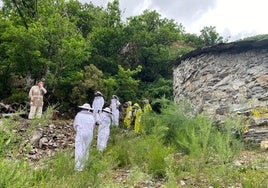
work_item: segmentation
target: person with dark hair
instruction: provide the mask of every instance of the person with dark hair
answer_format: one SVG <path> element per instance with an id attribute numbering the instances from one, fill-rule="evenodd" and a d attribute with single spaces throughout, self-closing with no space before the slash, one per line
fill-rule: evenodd
<path id="1" fill-rule="evenodd" d="M 28 119 L 34 119 L 35 117 L 40 118 L 42 114 L 43 106 L 43 95 L 48 92 L 47 91 L 44 87 L 44 82 L 42 80 L 38 80 L 37 83 L 37 85 L 31 87 L 30 92 L 29 90 L 30 106 L 30 111 L 28 117 Z"/>

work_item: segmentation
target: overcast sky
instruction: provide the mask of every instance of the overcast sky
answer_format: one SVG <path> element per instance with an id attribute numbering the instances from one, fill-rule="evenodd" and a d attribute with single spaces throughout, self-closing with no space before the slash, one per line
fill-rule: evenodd
<path id="1" fill-rule="evenodd" d="M 267 22 L 268 14 L 268 0 L 120 0 L 120 8 L 122 12 L 122 17 L 124 18 L 136 15 L 141 15 L 144 9 L 155 10 L 161 14 L 162 18 L 174 19 L 178 23 L 182 23 L 187 33 L 194 33 L 199 35 L 200 30 L 205 26 L 215 26 L 218 33 L 222 36 L 226 37 L 230 36 L 230 41 L 242 38 L 259 34 L 268 34 L 268 26 Z M 91 2 L 95 5 L 102 6 L 106 9 L 107 2 L 113 0 L 79 0 L 83 3 L 87 2 L 87 3 Z"/>

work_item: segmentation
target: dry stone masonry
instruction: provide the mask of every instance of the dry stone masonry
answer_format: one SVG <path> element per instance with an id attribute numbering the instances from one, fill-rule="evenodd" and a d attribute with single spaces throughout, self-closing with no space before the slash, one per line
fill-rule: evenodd
<path id="1" fill-rule="evenodd" d="M 217 45 L 193 51 L 183 56 L 176 61 L 173 72 L 174 82 L 173 80 L 174 98 L 175 102 L 179 103 L 184 100 L 189 101 L 196 113 L 204 113 L 212 117 L 215 121 L 220 123 L 232 115 L 237 114 L 245 120 L 245 126 L 248 126 L 248 138 L 260 142 L 264 140 L 268 140 L 268 55 L 268 39 L 256 41 L 243 41 Z"/>

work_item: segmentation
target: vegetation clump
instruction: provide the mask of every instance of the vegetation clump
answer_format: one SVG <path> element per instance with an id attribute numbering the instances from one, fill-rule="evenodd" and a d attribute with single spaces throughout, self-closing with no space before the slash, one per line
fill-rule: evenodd
<path id="1" fill-rule="evenodd" d="M 99 153 L 94 146 L 95 140 L 90 151 L 90 157 L 84 171 L 79 173 L 75 173 L 74 168 L 74 154 L 73 148 L 66 149 L 63 153 L 59 151 L 53 158 L 46 158 L 35 163 L 25 161 L 23 158 L 17 158 L 15 153 L 10 154 L 18 143 L 19 136 L 12 129 L 19 125 L 11 119 L 3 119 L 1 126 L 1 133 L 6 132 L 1 135 L 1 172 L 0 187 L 52 187 L 56 185 L 59 187 L 120 187 L 143 186 L 175 187 L 184 185 L 191 186 L 211 186 L 216 187 L 231 186 L 264 187 L 268 182 L 266 169 L 265 158 L 263 157 L 256 158 L 252 161 L 242 163 L 238 160 L 241 154 L 244 150 L 242 142 L 230 131 L 232 124 L 226 125 L 226 130 L 220 130 L 206 117 L 200 115 L 194 116 L 189 109 L 184 106 L 178 106 L 167 100 L 161 100 L 161 113 L 152 112 L 149 116 L 144 116 L 142 119 L 143 128 L 141 134 L 138 135 L 133 131 L 116 127 L 112 127 L 107 149 L 103 153 Z M 49 114 L 46 119 L 39 120 L 38 125 L 46 124 L 49 119 Z"/>

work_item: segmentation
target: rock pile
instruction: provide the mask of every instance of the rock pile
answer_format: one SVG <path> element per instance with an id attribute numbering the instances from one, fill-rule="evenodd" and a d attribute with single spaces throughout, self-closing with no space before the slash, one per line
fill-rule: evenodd
<path id="1" fill-rule="evenodd" d="M 26 129 L 29 125 L 29 120 L 24 120 L 24 122 L 21 122 L 20 126 L 17 127 L 17 131 L 22 137 L 26 137 L 24 142 L 21 146 L 18 153 L 19 156 L 25 156 L 27 160 L 33 161 L 37 161 L 43 158 L 48 157 L 53 157 L 57 151 L 67 149 L 74 148 L 74 134 L 75 134 L 73 129 L 72 120 L 63 121 L 59 120 L 55 121 L 48 125 L 36 128 L 29 134 L 25 133 L 30 130 Z"/>

